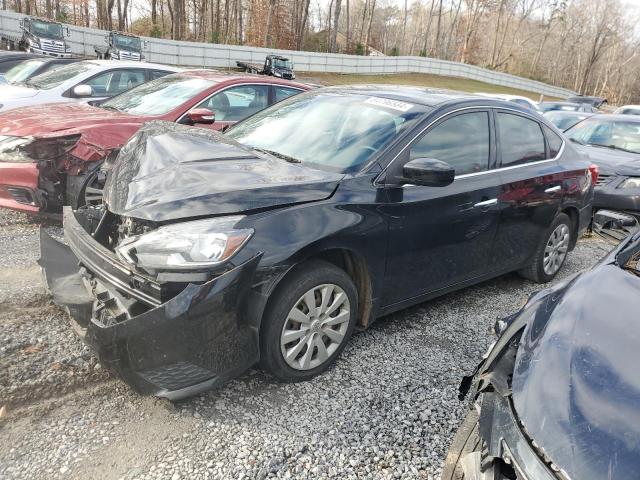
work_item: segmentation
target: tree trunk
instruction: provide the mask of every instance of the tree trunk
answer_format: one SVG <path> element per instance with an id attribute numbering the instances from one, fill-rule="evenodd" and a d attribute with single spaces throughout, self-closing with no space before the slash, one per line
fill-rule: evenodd
<path id="1" fill-rule="evenodd" d="M 263 47 L 268 48 L 270 47 L 269 43 L 271 39 L 271 32 L 273 20 L 274 12 L 276 5 L 277 0 L 269 0 L 269 6 L 267 16 L 266 28 L 265 32 L 264 43 Z"/>
<path id="2" fill-rule="evenodd" d="M 335 7 L 333 21 L 333 29 L 331 37 L 330 48 L 330 52 L 337 53 L 337 41 L 338 27 L 341 8 L 341 0 L 335 0 Z"/>
<path id="3" fill-rule="evenodd" d="M 365 55 L 368 55 L 368 50 L 369 46 L 370 36 L 373 20 L 374 14 L 375 12 L 376 0 L 372 0 L 371 3 L 371 10 L 368 25 L 365 43 L 364 46 L 364 51 Z"/>
<path id="4" fill-rule="evenodd" d="M 346 53 L 350 53 L 351 51 L 350 46 L 351 42 L 350 31 L 350 0 L 346 0 Z"/>

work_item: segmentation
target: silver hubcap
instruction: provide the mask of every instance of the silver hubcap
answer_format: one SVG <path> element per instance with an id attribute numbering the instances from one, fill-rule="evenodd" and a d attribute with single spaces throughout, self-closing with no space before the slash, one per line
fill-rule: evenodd
<path id="1" fill-rule="evenodd" d="M 281 352 L 288 365 L 297 370 L 307 370 L 312 369 L 326 362 L 329 358 L 343 342 L 349 326 L 349 321 L 351 313 L 349 300 L 345 292 L 339 286 L 332 284 L 323 284 L 309 290 L 300 298 L 289 312 L 281 333 Z"/>
<path id="2" fill-rule="evenodd" d="M 560 269 L 566 257 L 568 250 L 570 236 L 569 229 L 566 224 L 561 224 L 553 231 L 545 247 L 543 265 L 544 272 L 548 275 L 553 275 Z"/>

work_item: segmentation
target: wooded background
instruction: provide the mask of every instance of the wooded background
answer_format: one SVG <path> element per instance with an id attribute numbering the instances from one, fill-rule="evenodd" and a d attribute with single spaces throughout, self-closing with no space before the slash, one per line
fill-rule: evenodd
<path id="1" fill-rule="evenodd" d="M 120 30 L 153 37 L 298 50 L 376 55 L 409 55 L 424 56 L 467 63 L 542 81 L 584 93 L 605 96 L 614 104 L 640 102 L 640 66 L 637 12 L 619 0 L 281 0 L 0 0 L 3 8 L 26 14 L 42 16 L 81 26 Z"/>

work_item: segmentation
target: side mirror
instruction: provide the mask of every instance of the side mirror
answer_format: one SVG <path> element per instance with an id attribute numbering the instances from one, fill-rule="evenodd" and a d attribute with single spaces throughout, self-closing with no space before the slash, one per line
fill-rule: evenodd
<path id="1" fill-rule="evenodd" d="M 209 109 L 203 108 L 195 108 L 186 113 L 186 117 L 190 120 L 192 124 L 213 124 L 215 121 L 215 113 Z"/>
<path id="2" fill-rule="evenodd" d="M 70 35 L 70 31 L 68 27 L 65 27 L 66 32 L 66 36 L 69 37 Z"/>
<path id="3" fill-rule="evenodd" d="M 76 97 L 88 97 L 92 96 L 93 92 L 92 87 L 89 85 L 80 84 L 82 85 L 78 85 L 73 88 L 73 95 Z"/>
<path id="4" fill-rule="evenodd" d="M 436 159 L 428 158 L 417 158 L 406 163 L 403 167 L 401 181 L 405 184 L 412 184 L 421 186 L 440 187 L 444 187 L 449 185 L 454 181 L 455 175 L 455 169 L 445 162 Z"/>

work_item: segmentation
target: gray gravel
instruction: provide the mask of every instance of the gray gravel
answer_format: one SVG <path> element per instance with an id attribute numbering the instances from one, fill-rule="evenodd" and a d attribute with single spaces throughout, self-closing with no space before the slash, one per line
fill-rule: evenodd
<path id="1" fill-rule="evenodd" d="M 308 383 L 281 385 L 259 371 L 253 371 L 219 389 L 175 405 L 131 393 L 127 386 L 105 372 L 69 328 L 64 315 L 49 302 L 35 273 L 38 225 L 21 215 L 0 212 L 0 239 L 4 253 L 0 261 L 0 404 L 6 412 L 0 420 L 0 478 L 206 479 L 301 478 L 438 478 L 447 447 L 467 407 L 457 400 L 457 388 L 462 375 L 471 371 L 493 338 L 490 332 L 495 320 L 511 313 L 538 286 L 511 274 L 383 318 L 366 331 L 356 334 L 333 369 Z M 610 248 L 595 239 L 581 240 L 557 280 L 593 265 Z"/>

